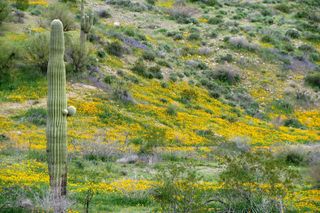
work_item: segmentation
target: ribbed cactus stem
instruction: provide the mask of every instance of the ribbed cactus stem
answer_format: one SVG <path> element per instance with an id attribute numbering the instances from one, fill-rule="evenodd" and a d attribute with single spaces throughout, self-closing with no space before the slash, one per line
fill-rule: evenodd
<path id="1" fill-rule="evenodd" d="M 66 75 L 64 59 L 65 43 L 64 45 L 63 23 L 59 20 L 53 20 L 51 24 L 50 46 L 49 51 L 49 59 L 47 75 L 48 79 L 48 95 L 47 106 L 48 110 L 47 127 L 47 143 L 48 165 L 50 180 L 50 186 L 56 198 L 60 198 L 66 195 L 67 177 L 67 123 L 65 111 L 67 109 L 66 86 Z"/>
<path id="2" fill-rule="evenodd" d="M 85 52 L 85 44 L 87 35 L 90 31 L 93 25 L 94 17 L 94 15 L 92 11 L 89 12 L 89 14 L 85 14 L 84 9 L 84 0 L 81 0 L 81 12 L 80 35 L 80 44 L 81 52 Z"/>
<path id="3" fill-rule="evenodd" d="M 84 33 L 87 34 L 89 33 L 93 24 L 93 18 L 94 18 L 92 13 L 88 14 L 90 15 L 85 14 L 82 18 L 81 28 Z"/>

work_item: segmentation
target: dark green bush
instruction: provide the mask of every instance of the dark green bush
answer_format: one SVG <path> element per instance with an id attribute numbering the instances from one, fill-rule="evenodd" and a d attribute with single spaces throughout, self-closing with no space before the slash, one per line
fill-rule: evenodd
<path id="1" fill-rule="evenodd" d="M 140 154 L 151 154 L 154 150 L 154 148 L 164 145 L 166 140 L 165 137 L 165 133 L 166 133 L 165 129 L 151 126 L 146 126 L 145 129 L 140 132 L 141 137 L 135 138 L 130 141 L 130 142 L 135 144 L 136 145 L 140 145 L 140 151 L 139 149 Z"/>
<path id="2" fill-rule="evenodd" d="M 19 10 L 25 11 L 24 10 L 28 9 L 29 5 L 29 0 L 16 0 L 15 7 Z"/>
<path id="3" fill-rule="evenodd" d="M 107 47 L 106 48 L 108 53 L 115 56 L 120 57 L 122 57 L 125 52 L 125 50 L 121 43 L 118 41 L 113 41 L 115 42 L 108 43 Z"/>
<path id="4" fill-rule="evenodd" d="M 141 76 L 146 77 L 144 78 L 154 79 L 152 78 L 162 79 L 163 77 L 160 66 L 154 66 L 147 68 L 149 67 L 145 66 L 142 60 L 138 60 L 134 65 L 131 70 Z"/>
<path id="5" fill-rule="evenodd" d="M 290 13 L 291 11 L 291 9 L 289 5 L 284 3 L 283 4 L 279 4 L 275 6 L 276 9 L 282 12 L 286 13 Z"/>
<path id="6" fill-rule="evenodd" d="M 144 76 L 148 75 L 146 74 L 147 72 L 147 68 L 145 64 L 144 64 L 142 60 L 138 60 L 138 62 L 137 60 L 132 68 L 132 71 L 138 74 L 139 75 Z"/>
<path id="7" fill-rule="evenodd" d="M 17 48 L 10 43 L 9 42 L 5 43 L 6 42 L 1 42 L 0 45 L 0 85 L 1 85 L 6 82 L 10 79 L 12 75 L 11 70 L 13 67 L 15 63 L 15 61 L 18 56 L 18 52 Z"/>
<path id="8" fill-rule="evenodd" d="M 147 3 L 153 5 L 155 5 L 156 1 L 157 0 L 146 0 Z"/>
<path id="9" fill-rule="evenodd" d="M 189 0 L 189 1 L 194 3 L 195 2 L 199 2 L 209 6 L 214 6 L 219 5 L 217 0 Z"/>
<path id="10" fill-rule="evenodd" d="M 28 62 L 35 66 L 44 74 L 46 75 L 49 56 L 49 47 L 48 49 L 49 43 L 49 35 L 46 33 L 41 33 L 35 35 L 29 39 L 29 40 L 26 44 L 26 50 L 27 54 L 26 59 L 27 57 Z"/>
<path id="11" fill-rule="evenodd" d="M 300 122 L 300 121 L 294 118 L 290 118 L 285 120 L 284 121 L 284 126 L 296 128 L 303 129 L 307 128 Z"/>
<path id="12" fill-rule="evenodd" d="M 89 54 L 88 49 L 82 50 L 80 42 L 77 38 L 76 40 L 69 40 L 69 41 L 66 46 L 65 55 L 65 56 L 67 63 L 67 71 L 71 73 L 79 73 L 84 72 L 89 64 Z"/>
<path id="13" fill-rule="evenodd" d="M 180 95 L 180 101 L 183 103 L 187 104 L 191 102 L 192 101 L 197 99 L 198 95 L 195 91 L 196 90 L 190 89 L 186 89 L 182 91 Z"/>
<path id="14" fill-rule="evenodd" d="M 46 18 L 49 26 L 51 22 L 51 21 L 55 19 L 60 19 L 63 24 L 64 30 L 65 31 L 70 31 L 75 29 L 76 27 L 75 19 L 73 13 L 72 13 L 67 5 L 62 3 L 58 3 L 54 4 L 50 4 L 44 14 L 44 15 Z"/>
<path id="15" fill-rule="evenodd" d="M 291 152 L 287 153 L 287 154 L 285 158 L 286 163 L 291 164 L 298 166 L 303 165 L 305 163 L 305 159 L 303 155 L 297 152 Z"/>
<path id="16" fill-rule="evenodd" d="M 307 75 L 304 80 L 306 84 L 317 90 L 320 90 L 320 72 L 314 72 L 307 74 Z"/>
<path id="17" fill-rule="evenodd" d="M 1 1 L 0 4 L 0 26 L 2 22 L 7 18 L 10 13 L 10 8 L 7 2 L 5 1 Z"/>
<path id="18" fill-rule="evenodd" d="M 218 80 L 225 83 L 232 85 L 236 84 L 240 82 L 240 76 L 237 70 L 234 68 L 230 66 L 220 66 L 213 70 L 209 70 L 205 71 L 205 75 L 210 79 L 214 80 Z"/>
<path id="19" fill-rule="evenodd" d="M 168 13 L 172 19 L 176 20 L 179 23 L 183 24 L 187 24 L 191 23 L 196 24 L 199 22 L 194 18 L 192 16 L 195 12 L 196 11 L 194 8 L 185 6 L 178 6 L 168 10 Z"/>
<path id="20" fill-rule="evenodd" d="M 294 112 L 294 108 L 291 103 L 290 103 L 285 100 L 281 99 L 277 99 L 272 102 L 271 110 L 275 112 L 287 114 L 290 114 Z"/>
<path id="21" fill-rule="evenodd" d="M 26 121 L 36 125 L 38 126 L 42 126 L 46 125 L 47 115 L 47 110 L 43 108 L 32 108 L 28 110 L 27 110 L 25 114 L 21 116 L 17 116 L 23 121 Z"/>
<path id="22" fill-rule="evenodd" d="M 142 57 L 142 58 L 146 60 L 153 61 L 155 60 L 155 56 L 154 52 L 150 51 L 144 51 Z"/>
<path id="23" fill-rule="evenodd" d="M 222 23 L 223 21 L 224 20 L 220 17 L 212 17 L 208 19 L 208 24 L 216 25 Z"/>
<path id="24" fill-rule="evenodd" d="M 230 54 L 225 54 L 227 55 L 219 56 L 221 57 L 217 60 L 220 62 L 226 62 L 230 63 L 234 60 L 232 55 Z"/>
<path id="25" fill-rule="evenodd" d="M 284 34 L 287 36 L 291 38 L 299 38 L 300 36 L 300 32 L 298 30 L 294 29 L 290 29 Z"/>
<path id="26" fill-rule="evenodd" d="M 152 66 L 148 68 L 149 75 L 148 73 L 149 77 L 150 76 L 149 78 L 163 79 L 163 76 L 161 71 L 161 67 L 159 66 Z"/>
<path id="27" fill-rule="evenodd" d="M 193 32 L 195 33 L 191 33 L 188 37 L 187 39 L 192 41 L 193 40 L 199 40 L 201 38 L 199 33 L 197 32 Z"/>
<path id="28" fill-rule="evenodd" d="M 112 98 L 117 101 L 119 101 L 125 103 L 135 104 L 136 102 L 132 96 L 130 92 L 127 84 L 125 81 L 117 80 L 112 85 Z"/>
<path id="29" fill-rule="evenodd" d="M 224 187 L 218 190 L 212 201 L 216 208 L 220 209 L 223 212 L 227 211 L 234 212 L 277 212 L 284 208 L 283 201 L 288 191 L 292 190 L 294 186 L 294 181 L 299 178 L 298 173 L 292 169 L 287 167 L 285 163 L 280 159 L 274 158 L 271 152 L 267 151 L 260 151 L 256 153 L 245 152 L 226 158 L 226 168 L 220 175 L 220 182 L 223 183 Z M 267 188 L 263 187 L 267 185 Z"/>
<path id="30" fill-rule="evenodd" d="M 107 84 L 111 85 L 117 82 L 117 77 L 116 76 L 111 74 L 107 74 L 104 79 L 104 82 Z"/>
<path id="31" fill-rule="evenodd" d="M 173 116 L 177 115 L 177 106 L 172 104 L 171 104 L 167 107 L 166 111 L 168 114 Z"/>
<path id="32" fill-rule="evenodd" d="M 199 187 L 194 186 L 200 183 L 202 177 L 198 175 L 196 169 L 192 165 L 170 164 L 164 168 L 160 168 L 156 176 L 156 181 L 161 184 L 156 184 L 151 192 L 154 199 L 159 203 L 161 208 L 160 212 L 209 212 L 209 207 L 206 202 L 209 198 L 210 194 L 207 192 L 211 190 L 203 190 Z"/>

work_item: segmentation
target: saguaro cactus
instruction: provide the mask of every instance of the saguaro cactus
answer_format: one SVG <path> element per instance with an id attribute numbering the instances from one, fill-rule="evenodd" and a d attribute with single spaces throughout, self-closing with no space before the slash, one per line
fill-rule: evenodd
<path id="1" fill-rule="evenodd" d="M 81 0 L 81 20 L 80 39 L 81 51 L 84 52 L 85 50 L 85 43 L 87 34 L 90 32 L 92 25 L 93 27 L 94 15 L 92 11 L 90 11 L 89 14 L 85 14 L 84 9 L 84 0 Z"/>
<path id="2" fill-rule="evenodd" d="M 66 88 L 66 74 L 64 60 L 64 54 L 65 46 L 64 42 L 63 25 L 60 20 L 53 20 L 51 24 L 50 46 L 49 51 L 49 58 L 47 75 L 48 79 L 48 95 L 47 106 L 48 110 L 47 127 L 47 145 L 48 165 L 50 180 L 50 185 L 51 189 L 54 194 L 54 199 L 59 200 L 66 195 L 67 177 L 67 122 L 66 118 L 67 116 L 75 113 L 75 107 L 67 107 Z"/>

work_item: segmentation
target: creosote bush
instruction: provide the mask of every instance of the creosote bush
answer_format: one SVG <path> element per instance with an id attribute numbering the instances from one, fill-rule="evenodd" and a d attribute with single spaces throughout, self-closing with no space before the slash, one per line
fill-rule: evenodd
<path id="1" fill-rule="evenodd" d="M 317 90 L 320 90 L 320 72 L 312 72 L 314 73 L 309 73 L 305 78 L 304 80 L 306 84 Z"/>
<path id="2" fill-rule="evenodd" d="M 165 129 L 151 126 L 146 126 L 140 133 L 141 137 L 134 138 L 129 142 L 140 146 L 139 153 L 140 154 L 152 154 L 154 150 L 154 148 L 159 147 L 164 145 L 166 141 L 165 134 L 166 134 L 166 130 Z"/>
<path id="3" fill-rule="evenodd" d="M 197 14 L 197 9 L 193 8 L 194 7 L 182 6 L 175 6 L 174 8 L 170 9 L 168 9 L 168 13 L 172 19 L 176 20 L 178 23 L 185 24 L 193 23 L 196 24 L 197 22 L 197 20 L 196 19 L 192 17 L 196 12 Z"/>
<path id="4" fill-rule="evenodd" d="M 69 31 L 75 29 L 76 25 L 74 16 L 67 6 L 65 4 L 61 3 L 55 3 L 57 4 L 53 4 L 49 5 L 49 6 L 44 14 L 45 18 L 47 19 L 48 23 L 51 23 L 52 20 L 57 19 L 61 20 L 62 24 L 63 22 L 63 30 L 65 31 Z"/>
<path id="5" fill-rule="evenodd" d="M 89 52 L 88 48 L 85 48 L 84 51 L 81 47 L 80 41 L 77 39 L 73 40 L 69 40 L 68 45 L 66 48 L 65 55 L 67 62 L 68 62 L 67 71 L 72 73 L 80 73 L 86 70 L 86 68 L 89 63 Z"/>
<path id="6" fill-rule="evenodd" d="M 289 119 L 284 120 L 284 124 L 282 125 L 289 127 L 297 128 L 301 129 L 305 129 L 306 127 L 297 119 L 293 118 L 289 118 Z"/>
<path id="7" fill-rule="evenodd" d="M 125 52 L 125 50 L 121 43 L 118 41 L 114 41 L 116 42 L 112 42 L 108 44 L 106 48 L 108 53 L 115 56 L 120 57 L 122 57 Z"/>
<path id="8" fill-rule="evenodd" d="M 203 178 L 199 175 L 198 176 L 196 169 L 191 165 L 175 164 L 173 163 L 166 166 L 166 168 L 160 168 L 156 176 L 156 179 L 160 184 L 155 185 L 151 192 L 155 200 L 160 203 L 160 207 L 162 212 L 208 212 L 209 207 L 206 203 L 210 195 L 209 190 L 203 190 L 197 186 Z"/>
<path id="9" fill-rule="evenodd" d="M 0 4 L 0 26 L 2 22 L 6 19 L 7 19 L 8 16 L 10 12 L 10 9 L 8 3 L 5 1 L 1 1 Z"/>
<path id="10" fill-rule="evenodd" d="M 34 65 L 39 68 L 44 75 L 47 71 L 47 67 L 49 58 L 49 49 L 47 48 L 49 45 L 49 35 L 46 33 L 42 33 L 34 35 L 26 44 L 27 58 L 27 60 L 33 65 Z"/>
<path id="11" fill-rule="evenodd" d="M 161 71 L 161 67 L 157 65 L 155 66 L 148 67 L 144 64 L 142 60 L 138 60 L 133 66 L 131 69 L 133 72 L 137 74 L 146 78 L 152 79 L 154 78 L 159 79 L 163 79 L 163 76 Z"/>
<path id="12" fill-rule="evenodd" d="M 211 80 L 216 80 L 232 85 L 236 84 L 240 82 L 240 77 L 239 72 L 236 68 L 229 65 L 222 65 L 224 66 L 219 66 L 213 70 L 208 70 L 204 72 L 206 77 Z"/>
<path id="13" fill-rule="evenodd" d="M 195 90 L 191 89 L 186 89 L 182 91 L 180 95 L 180 101 L 183 103 L 188 104 L 197 99 L 198 95 Z"/>
<path id="14" fill-rule="evenodd" d="M 28 110 L 27 110 L 24 115 L 20 116 L 18 116 L 22 121 L 26 121 L 38 126 L 44 126 L 46 124 L 47 114 L 47 110 L 43 108 L 32 108 Z"/>
<path id="15" fill-rule="evenodd" d="M 11 69 L 14 67 L 15 63 L 15 59 L 17 59 L 18 55 L 19 52 L 17 48 L 9 42 L 8 43 L 2 42 L 0 44 L 0 85 L 1 85 L 9 80 L 12 76 Z"/>
<path id="16" fill-rule="evenodd" d="M 236 156 L 230 156 L 226 158 L 226 169 L 221 173 L 220 178 L 221 184 L 223 183 L 224 187 L 218 190 L 216 195 L 212 198 L 212 203 L 222 211 L 240 212 L 277 212 L 285 208 L 283 200 L 289 190 L 292 190 L 294 186 L 294 181 L 298 179 L 299 175 L 295 170 L 288 168 L 282 160 L 274 157 L 269 151 L 260 151 L 256 153 L 244 152 Z"/>

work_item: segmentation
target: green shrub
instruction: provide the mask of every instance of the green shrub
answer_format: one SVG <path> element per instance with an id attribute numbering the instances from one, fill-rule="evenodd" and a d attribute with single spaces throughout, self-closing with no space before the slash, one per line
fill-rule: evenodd
<path id="1" fill-rule="evenodd" d="M 275 112 L 287 114 L 290 114 L 294 112 L 294 109 L 291 103 L 290 103 L 285 100 L 281 99 L 277 99 L 272 102 L 272 107 L 271 107 L 272 109 L 271 110 Z"/>
<path id="2" fill-rule="evenodd" d="M 279 4 L 275 6 L 276 9 L 282 12 L 286 13 L 290 13 L 291 10 L 288 4 L 282 3 L 284 4 Z"/>
<path id="3" fill-rule="evenodd" d="M 132 96 L 129 90 L 127 83 L 123 81 L 119 81 L 119 80 L 112 84 L 112 96 L 114 100 L 120 101 L 124 103 L 128 103 L 132 104 L 136 103 L 136 102 Z"/>
<path id="4" fill-rule="evenodd" d="M 86 70 L 87 66 L 89 63 L 89 53 L 87 48 L 84 49 L 84 51 L 81 47 L 80 41 L 77 39 L 73 40 L 69 40 L 66 47 L 65 53 L 65 57 L 69 67 L 67 70 L 68 72 L 79 73 L 83 72 Z"/>
<path id="5" fill-rule="evenodd" d="M 156 1 L 157 0 L 146 0 L 147 3 L 151 5 L 155 5 Z"/>
<path id="6" fill-rule="evenodd" d="M 132 68 L 132 71 L 138 74 L 139 75 L 143 76 L 147 76 L 147 68 L 143 62 L 142 60 L 137 60 Z"/>
<path id="7" fill-rule="evenodd" d="M 240 82 L 240 76 L 237 70 L 230 66 L 220 66 L 213 70 L 214 71 L 210 70 L 206 71 L 205 74 L 209 79 L 218 80 L 225 83 L 232 85 L 236 84 Z"/>
<path id="8" fill-rule="evenodd" d="M 34 65 L 39 68 L 42 73 L 46 75 L 49 56 L 49 35 L 46 33 L 42 33 L 32 36 L 26 44 L 27 60 L 33 65 Z"/>
<path id="9" fill-rule="evenodd" d="M 303 129 L 307 128 L 300 122 L 300 121 L 294 118 L 290 118 L 285 120 L 284 121 L 284 126 L 296 128 Z"/>
<path id="10" fill-rule="evenodd" d="M 152 78 L 162 79 L 163 77 L 160 66 L 154 66 L 147 68 L 143 62 L 142 60 L 141 60 L 136 61 L 136 62 L 132 68 L 132 71 L 136 73 L 141 76 L 146 77 L 144 78 L 154 79 Z"/>
<path id="11" fill-rule="evenodd" d="M 142 58 L 146 60 L 153 61 L 155 60 L 155 54 L 151 51 L 144 51 L 142 57 Z"/>
<path id="12" fill-rule="evenodd" d="M 187 104 L 191 102 L 192 101 L 197 99 L 198 95 L 195 91 L 196 90 L 190 89 L 186 89 L 182 91 L 180 95 L 180 101 L 183 103 Z"/>
<path id="13" fill-rule="evenodd" d="M 298 166 L 303 165 L 305 162 L 304 156 L 301 154 L 297 152 L 291 152 L 287 153 L 287 154 L 285 158 L 286 163 L 291 164 Z"/>
<path id="14" fill-rule="evenodd" d="M 10 43 L 2 42 L 0 42 L 0 85 L 1 85 L 6 82 L 10 79 L 12 75 L 11 70 L 13 67 L 15 63 L 16 58 L 18 57 L 18 53 L 17 48 Z"/>
<path id="15" fill-rule="evenodd" d="M 163 79 L 163 76 L 161 71 L 161 67 L 156 65 L 157 66 L 152 66 L 148 68 L 149 78 L 152 78 Z"/>
<path id="16" fill-rule="evenodd" d="M 294 29 L 290 29 L 284 34 L 287 36 L 291 38 L 294 38 L 295 39 L 300 37 L 300 32 L 298 30 Z"/>
<path id="17" fill-rule="evenodd" d="M 191 2 L 199 2 L 209 6 L 214 6 L 218 5 L 218 1 L 216 0 L 188 0 Z"/>
<path id="18" fill-rule="evenodd" d="M 32 108 L 28 110 L 21 116 L 16 117 L 19 118 L 23 121 L 26 121 L 38 126 L 42 126 L 46 125 L 47 115 L 47 110 L 43 108 Z"/>
<path id="19" fill-rule="evenodd" d="M 131 11 L 137 12 L 141 12 L 146 10 L 148 8 L 145 5 L 139 2 L 133 2 L 129 0 L 108 0 L 107 3 L 113 5 L 117 5 L 125 8 Z"/>
<path id="20" fill-rule="evenodd" d="M 125 50 L 121 43 L 119 41 L 115 41 L 115 42 L 108 43 L 107 47 L 105 48 L 107 48 L 107 52 L 112 55 L 119 57 L 122 57 L 125 52 Z"/>
<path id="21" fill-rule="evenodd" d="M 130 142 L 135 144 L 136 145 L 140 145 L 139 153 L 142 154 L 150 154 L 153 152 L 154 148 L 164 145 L 166 138 L 165 139 L 166 130 L 165 129 L 151 126 L 146 126 L 145 129 L 140 132 L 141 137 L 135 138 L 130 141 Z"/>
<path id="22" fill-rule="evenodd" d="M 1 1 L 0 4 L 0 26 L 2 22 L 7 18 L 10 13 L 10 8 L 7 2 L 5 1 Z"/>
<path id="23" fill-rule="evenodd" d="M 166 110 L 167 114 L 174 116 L 177 115 L 177 106 L 173 104 L 170 104 L 167 108 Z"/>
<path id="24" fill-rule="evenodd" d="M 320 90 L 320 72 L 315 72 L 311 73 L 307 74 L 307 75 L 304 80 L 306 84 L 317 90 Z"/>
<path id="25" fill-rule="evenodd" d="M 117 82 L 117 77 L 116 76 L 111 74 L 107 74 L 104 79 L 104 82 L 107 84 L 111 85 Z"/>
<path id="26" fill-rule="evenodd" d="M 199 33 L 195 32 L 193 33 L 191 33 L 188 37 L 187 39 L 191 41 L 195 40 L 199 40 L 201 38 Z"/>
<path id="27" fill-rule="evenodd" d="M 16 0 L 15 7 L 19 10 L 25 11 L 24 10 L 28 9 L 29 5 L 29 0 Z"/>
<path id="28" fill-rule="evenodd" d="M 197 20 L 192 17 L 196 10 L 194 8 L 185 6 L 177 6 L 173 8 L 168 10 L 168 12 L 171 18 L 175 20 L 179 23 L 184 24 L 194 23 L 194 24 L 198 23 Z"/>
<path id="29" fill-rule="evenodd" d="M 216 194 L 212 200 L 214 206 L 222 211 L 239 212 L 278 212 L 285 207 L 283 205 L 283 201 L 288 191 L 292 190 L 294 186 L 294 181 L 299 178 L 298 173 L 292 169 L 287 167 L 281 159 L 274 158 L 271 152 L 267 151 L 259 151 L 255 153 L 246 152 L 226 158 L 226 168 L 220 175 L 220 182 L 225 186 L 221 189 L 217 190 Z"/>
<path id="30" fill-rule="evenodd" d="M 64 30 L 65 31 L 70 31 L 76 28 L 76 25 L 73 13 L 69 10 L 69 7 L 65 4 L 61 3 L 57 3 L 55 4 L 50 4 L 44 14 L 49 24 L 55 19 L 60 19 L 63 24 Z"/>
<path id="31" fill-rule="evenodd" d="M 218 36 L 217 32 L 215 31 L 211 31 L 208 36 L 211 38 L 217 38 Z"/>
<path id="32" fill-rule="evenodd" d="M 216 25 L 222 23 L 223 21 L 224 20 L 220 17 L 212 17 L 208 19 L 208 24 Z"/>
<path id="33" fill-rule="evenodd" d="M 205 201 L 209 200 L 210 193 L 207 192 L 210 190 L 204 190 L 196 186 L 202 179 L 202 177 L 198 175 L 196 169 L 191 165 L 171 164 L 162 169 L 160 168 L 156 176 L 156 181 L 161 184 L 155 185 L 151 192 L 154 199 L 160 204 L 161 212 L 208 212 L 209 208 Z"/>
<path id="34" fill-rule="evenodd" d="M 232 55 L 230 54 L 225 54 L 227 55 L 220 56 L 219 60 L 217 61 L 222 62 L 226 62 L 230 63 L 234 60 Z"/>

